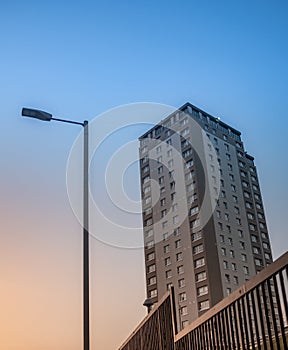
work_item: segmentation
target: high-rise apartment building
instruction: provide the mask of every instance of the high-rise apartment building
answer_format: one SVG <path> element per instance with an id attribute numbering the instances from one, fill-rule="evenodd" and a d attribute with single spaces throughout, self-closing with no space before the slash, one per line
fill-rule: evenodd
<path id="1" fill-rule="evenodd" d="M 178 308 L 177 317 L 182 329 L 226 296 L 235 290 L 252 276 L 272 262 L 271 250 L 257 173 L 252 156 L 245 152 L 240 132 L 205 112 L 187 103 L 140 137 L 140 163 L 145 253 L 147 297 L 155 303 L 173 284 Z"/>

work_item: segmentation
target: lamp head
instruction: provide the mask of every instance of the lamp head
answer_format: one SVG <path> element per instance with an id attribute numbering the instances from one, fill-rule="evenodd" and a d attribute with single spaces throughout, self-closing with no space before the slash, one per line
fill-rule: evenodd
<path id="1" fill-rule="evenodd" d="M 50 121 L 52 118 L 52 114 L 39 110 L 27 108 L 23 108 L 22 111 L 22 116 L 29 117 L 45 121 Z"/>

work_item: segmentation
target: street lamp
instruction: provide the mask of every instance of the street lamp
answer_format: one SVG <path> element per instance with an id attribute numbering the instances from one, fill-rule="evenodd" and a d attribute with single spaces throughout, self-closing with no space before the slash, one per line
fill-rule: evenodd
<path id="1" fill-rule="evenodd" d="M 22 116 L 29 117 L 37 119 L 44 121 L 50 121 L 52 120 L 72 124 L 81 125 L 84 129 L 84 141 L 83 150 L 84 154 L 83 163 L 83 332 L 84 350 L 89 350 L 90 346 L 89 323 L 89 233 L 88 229 L 89 219 L 88 188 L 88 122 L 86 119 L 83 123 L 69 120 L 54 118 L 53 119 L 52 114 L 39 110 L 27 108 L 22 108 Z"/>

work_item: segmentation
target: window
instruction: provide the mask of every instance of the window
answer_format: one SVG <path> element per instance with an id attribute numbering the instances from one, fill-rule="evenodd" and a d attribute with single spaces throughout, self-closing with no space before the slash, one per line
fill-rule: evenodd
<path id="1" fill-rule="evenodd" d="M 151 260 L 155 259 L 155 253 L 153 252 L 148 254 L 147 255 L 147 261 L 151 261 Z"/>
<path id="2" fill-rule="evenodd" d="M 149 249 L 153 248 L 154 246 L 154 241 L 150 241 L 146 243 L 146 248 Z"/>
<path id="3" fill-rule="evenodd" d="M 161 146 L 158 146 L 156 149 L 156 153 L 159 154 L 161 151 Z"/>
<path id="4" fill-rule="evenodd" d="M 234 181 L 235 179 L 234 180 L 234 175 L 233 174 L 229 174 L 230 181 Z"/>
<path id="5" fill-rule="evenodd" d="M 196 281 L 197 282 L 198 282 L 206 280 L 207 276 L 206 271 L 202 271 L 204 272 L 197 273 L 195 277 Z"/>
<path id="6" fill-rule="evenodd" d="M 236 218 L 236 221 L 237 225 L 241 225 L 241 219 L 240 218 Z"/>
<path id="7" fill-rule="evenodd" d="M 231 171 L 233 170 L 233 168 L 231 164 L 229 162 L 228 165 L 228 170 Z"/>
<path id="8" fill-rule="evenodd" d="M 150 264 L 147 268 L 147 271 L 148 273 L 155 272 L 156 268 L 155 264 L 151 265 Z"/>
<path id="9" fill-rule="evenodd" d="M 233 276 L 233 283 L 236 285 L 238 285 L 239 281 L 238 283 L 238 277 L 237 276 Z"/>
<path id="10" fill-rule="evenodd" d="M 231 258 L 235 258 L 235 254 L 233 250 L 230 250 L 229 254 Z"/>
<path id="11" fill-rule="evenodd" d="M 195 187 L 196 189 L 196 185 L 194 183 L 190 183 L 190 184 L 186 186 L 187 193 L 188 192 L 190 192 L 194 191 Z"/>
<path id="12" fill-rule="evenodd" d="M 174 236 L 179 236 L 181 232 L 180 231 L 180 227 L 178 227 L 174 229 L 173 232 Z"/>
<path id="13" fill-rule="evenodd" d="M 220 222 L 218 222 L 218 227 L 220 231 L 223 231 L 223 224 Z"/>
<path id="14" fill-rule="evenodd" d="M 167 137 L 171 136 L 171 130 L 169 129 L 165 131 L 165 136 Z"/>
<path id="15" fill-rule="evenodd" d="M 185 279 L 183 278 L 184 279 L 179 279 L 178 282 L 178 287 L 181 288 L 185 287 Z"/>
<path id="16" fill-rule="evenodd" d="M 166 142 L 167 146 L 172 145 L 172 141 L 173 140 L 170 139 L 166 140 Z"/>
<path id="17" fill-rule="evenodd" d="M 166 221 L 162 223 L 162 227 L 163 229 L 167 228 L 168 224 L 168 222 Z"/>
<path id="18" fill-rule="evenodd" d="M 269 244 L 265 242 L 263 242 L 263 248 L 266 249 L 270 249 Z"/>
<path id="19" fill-rule="evenodd" d="M 243 187 L 248 188 L 249 186 L 249 185 L 246 181 L 242 181 L 242 183 Z"/>
<path id="20" fill-rule="evenodd" d="M 229 221 L 229 214 L 227 213 L 225 213 L 224 217 L 226 221 Z"/>
<path id="21" fill-rule="evenodd" d="M 254 189 L 252 190 L 258 191 L 259 191 L 259 190 L 258 186 L 257 186 L 253 184 L 252 188 Z"/>
<path id="22" fill-rule="evenodd" d="M 161 206 L 165 206 L 166 202 L 166 199 L 164 198 L 160 200 L 160 204 Z"/>
<path id="23" fill-rule="evenodd" d="M 180 135 L 183 137 L 184 137 L 189 134 L 189 128 L 188 127 L 186 128 L 185 129 L 181 131 Z"/>
<path id="24" fill-rule="evenodd" d="M 241 254 L 241 259 L 244 263 L 245 262 L 247 261 L 247 257 L 246 254 Z"/>
<path id="25" fill-rule="evenodd" d="M 159 156 L 157 159 L 158 164 L 159 163 L 162 163 L 163 158 L 161 157 L 163 156 Z"/>
<path id="26" fill-rule="evenodd" d="M 152 208 L 150 207 L 148 208 L 144 211 L 145 216 L 146 215 L 148 215 L 152 213 Z"/>
<path id="27" fill-rule="evenodd" d="M 226 271 L 228 268 L 228 262 L 224 260 L 223 263 L 223 267 Z"/>
<path id="28" fill-rule="evenodd" d="M 153 224 L 153 221 L 151 217 L 150 219 L 149 219 L 144 222 L 144 226 L 149 226 Z"/>
<path id="29" fill-rule="evenodd" d="M 188 149 L 182 153 L 183 157 L 186 158 L 192 155 L 193 151 L 192 153 L 192 148 L 190 148 Z"/>
<path id="30" fill-rule="evenodd" d="M 223 243 L 225 242 L 224 235 L 220 235 L 220 242 Z"/>
<path id="31" fill-rule="evenodd" d="M 204 286 L 197 288 L 197 295 L 200 296 L 208 294 L 208 286 Z"/>
<path id="32" fill-rule="evenodd" d="M 163 172 L 163 166 L 159 166 L 161 167 L 158 167 L 158 174 L 162 174 Z"/>
<path id="33" fill-rule="evenodd" d="M 156 284 L 156 276 L 154 276 L 148 279 L 148 285 L 151 285 Z"/>
<path id="34" fill-rule="evenodd" d="M 194 163 L 193 159 L 188 160 L 185 164 L 185 169 L 188 169 L 194 165 Z"/>
<path id="35" fill-rule="evenodd" d="M 174 181 L 170 183 L 170 190 L 175 190 L 175 181 Z"/>
<path id="36" fill-rule="evenodd" d="M 253 253 L 256 254 L 260 254 L 260 249 L 257 247 L 253 246 Z"/>
<path id="37" fill-rule="evenodd" d="M 239 214 L 240 212 L 239 207 L 236 207 L 235 205 L 234 210 L 235 214 Z"/>
<path id="38" fill-rule="evenodd" d="M 227 296 L 231 294 L 231 288 L 226 288 L 226 292 Z"/>
<path id="39" fill-rule="evenodd" d="M 146 186 L 143 191 L 145 195 L 149 193 L 151 191 L 151 187 L 150 186 Z"/>
<path id="40" fill-rule="evenodd" d="M 200 224 L 200 219 L 199 218 L 195 220 L 193 220 L 190 224 L 191 228 L 195 228 L 199 226 Z"/>
<path id="41" fill-rule="evenodd" d="M 231 246 L 233 246 L 233 242 L 232 238 L 229 237 L 228 240 L 228 244 Z"/>
<path id="42" fill-rule="evenodd" d="M 226 248 L 223 247 L 222 246 L 221 251 L 222 256 L 226 256 Z"/>
<path id="43" fill-rule="evenodd" d="M 249 275 L 249 270 L 247 266 L 244 266 L 243 269 L 243 271 L 245 275 Z"/>
<path id="44" fill-rule="evenodd" d="M 248 219 L 253 220 L 254 218 L 254 214 L 250 213 L 247 213 L 247 215 Z"/>
<path id="45" fill-rule="evenodd" d="M 206 300 L 199 303 L 199 310 L 201 311 L 209 309 L 210 305 L 209 307 L 210 303 L 209 305 L 209 300 Z"/>
<path id="46" fill-rule="evenodd" d="M 167 232 L 163 234 L 163 241 L 167 241 L 169 237 L 169 236 L 168 232 Z"/>
<path id="47" fill-rule="evenodd" d="M 265 259 L 270 260 L 271 260 L 271 258 L 270 254 L 265 252 L 264 254 L 265 258 Z"/>
<path id="48" fill-rule="evenodd" d="M 158 182 L 160 185 L 164 183 L 164 176 L 161 176 L 158 180 Z"/>
<path id="49" fill-rule="evenodd" d="M 181 239 L 180 239 L 176 241 L 175 242 L 175 247 L 176 249 L 181 247 L 182 243 L 181 245 Z"/>
<path id="50" fill-rule="evenodd" d="M 172 270 L 167 270 L 165 273 L 166 280 L 167 279 L 172 277 Z"/>
<path id="51" fill-rule="evenodd" d="M 243 238 L 244 236 L 243 231 L 241 230 L 237 230 L 238 232 L 238 236 L 239 238 Z"/>
<path id="52" fill-rule="evenodd" d="M 146 205 L 150 203 L 151 203 L 152 198 L 151 197 L 150 195 L 148 198 L 147 196 L 144 200 L 144 204 L 146 204 Z"/>
<path id="53" fill-rule="evenodd" d="M 183 315 L 183 316 L 188 314 L 188 310 L 187 306 L 184 306 L 180 308 L 180 314 Z"/>
<path id="54" fill-rule="evenodd" d="M 255 259 L 255 265 L 258 266 L 262 266 L 262 261 L 259 259 Z"/>
<path id="55" fill-rule="evenodd" d="M 194 264 L 195 268 L 197 268 L 205 265 L 205 262 L 204 258 L 200 258 L 200 259 L 195 260 Z"/>
<path id="56" fill-rule="evenodd" d="M 239 248 L 244 250 L 245 248 L 245 242 L 241 241 L 239 242 L 240 246 L 241 247 Z"/>
<path id="57" fill-rule="evenodd" d="M 182 292 L 184 293 L 180 293 L 179 296 L 179 300 L 180 302 L 188 300 L 187 299 L 187 297 L 186 292 Z"/>
<path id="58" fill-rule="evenodd" d="M 188 172 L 185 176 L 185 180 L 187 181 L 192 180 L 195 176 L 195 175 L 194 171 L 192 171 Z"/>
<path id="59" fill-rule="evenodd" d="M 167 157 L 171 157 L 172 155 L 172 149 L 169 149 L 167 152 Z"/>
<path id="60" fill-rule="evenodd" d="M 218 209 L 216 212 L 216 216 L 219 220 L 221 217 L 221 213 Z"/>
<path id="61" fill-rule="evenodd" d="M 229 274 L 225 274 L 224 278 L 225 276 L 225 281 L 226 283 L 230 283 L 230 275 Z"/>
<path id="62" fill-rule="evenodd" d="M 167 246 L 166 244 L 163 248 L 165 254 L 166 253 L 170 252 L 170 248 L 169 244 Z"/>
<path id="63" fill-rule="evenodd" d="M 203 252 L 204 250 L 203 244 L 199 244 L 201 245 L 198 245 L 194 247 L 193 248 L 193 254 L 197 254 Z"/>
<path id="64" fill-rule="evenodd" d="M 192 241 L 194 241 L 198 240 L 202 238 L 202 231 L 197 231 L 199 232 L 193 233 L 191 237 Z"/>
<path id="65" fill-rule="evenodd" d="M 148 172 L 149 170 L 149 166 L 146 166 L 142 168 L 142 173 L 144 174 Z"/>
<path id="66" fill-rule="evenodd" d="M 175 171 L 173 170 L 171 171 L 169 171 L 169 177 L 170 179 L 174 179 L 175 175 Z"/>
<path id="67" fill-rule="evenodd" d="M 261 232 L 261 236 L 263 239 L 267 239 L 267 234 L 265 232 Z"/>
<path id="68" fill-rule="evenodd" d="M 228 153 L 226 153 L 226 156 L 227 160 L 231 160 L 231 155 Z"/>
<path id="69" fill-rule="evenodd" d="M 172 212 L 174 212 L 178 210 L 178 204 L 176 203 L 174 204 L 173 204 L 171 208 L 172 208 Z"/>
<path id="70" fill-rule="evenodd" d="M 149 182 L 150 178 L 150 176 L 146 176 L 145 178 L 144 176 L 143 183 L 144 184 L 146 183 Z"/>
<path id="71" fill-rule="evenodd" d="M 176 193 L 174 192 L 172 193 L 171 194 L 171 199 L 172 201 L 176 199 Z"/>
<path id="72" fill-rule="evenodd" d="M 171 259 L 172 258 L 169 257 L 165 258 L 164 262 L 165 266 L 167 266 L 171 265 Z"/>
<path id="73" fill-rule="evenodd" d="M 173 159 L 172 159 L 168 161 L 168 166 L 169 168 L 173 167 L 174 163 Z"/>
<path id="74" fill-rule="evenodd" d="M 238 197 L 234 195 L 231 197 L 233 197 L 233 201 L 236 203 L 238 203 Z"/>
<path id="75" fill-rule="evenodd" d="M 149 297 L 152 298 L 157 297 L 157 289 L 154 289 L 149 292 Z"/>
<path id="76" fill-rule="evenodd" d="M 232 184 L 231 185 L 231 190 L 234 192 L 236 192 L 236 186 Z"/>
<path id="77" fill-rule="evenodd" d="M 237 271 L 237 267 L 235 263 L 231 263 L 231 266 L 233 271 Z"/>
<path id="78" fill-rule="evenodd" d="M 256 231 L 256 226 L 253 224 L 249 224 L 249 229 L 252 231 Z"/>
<path id="79" fill-rule="evenodd" d="M 177 215 L 173 217 L 173 224 L 175 224 L 179 223 L 179 216 Z"/>
<path id="80" fill-rule="evenodd" d="M 180 274 L 184 273 L 184 269 L 183 265 L 181 265 L 177 267 L 177 274 Z"/>
<path id="81" fill-rule="evenodd" d="M 167 213 L 167 210 L 165 209 L 161 211 L 161 218 L 165 217 Z"/>
<path id="82" fill-rule="evenodd" d="M 251 240 L 253 243 L 257 243 L 258 241 L 258 240 L 257 236 L 253 235 L 251 235 Z"/>
<path id="83" fill-rule="evenodd" d="M 147 152 L 148 151 L 148 147 L 146 146 L 144 146 L 141 151 L 142 154 Z"/>
<path id="84" fill-rule="evenodd" d="M 183 260 L 183 254 L 184 253 L 180 252 L 176 254 L 176 261 L 180 261 Z"/>
<path id="85" fill-rule="evenodd" d="M 199 211 L 199 207 L 197 206 L 193 207 L 190 209 L 190 216 L 197 214 Z"/>

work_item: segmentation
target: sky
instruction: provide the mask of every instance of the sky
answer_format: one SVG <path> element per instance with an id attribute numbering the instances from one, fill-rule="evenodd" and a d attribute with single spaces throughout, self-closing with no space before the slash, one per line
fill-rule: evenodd
<path id="1" fill-rule="evenodd" d="M 75 185 L 76 197 L 81 186 L 77 187 L 81 158 L 76 141 L 82 128 L 57 122 L 46 123 L 20 117 L 23 106 L 45 110 L 60 118 L 82 121 L 86 119 L 94 123 L 94 137 L 103 141 L 91 159 L 90 182 L 92 200 L 103 206 L 103 216 L 108 217 L 111 225 L 92 223 L 96 229 L 90 240 L 91 278 L 91 349 L 116 350 L 146 313 L 142 304 L 145 298 L 143 253 L 139 233 L 133 230 L 141 224 L 140 214 L 121 219 L 127 214 L 114 213 L 106 203 L 105 172 L 116 181 L 121 174 L 105 171 L 116 152 L 132 141 L 136 152 L 135 140 L 162 114 L 150 115 L 140 103 L 179 107 L 188 101 L 241 131 L 246 150 L 254 156 L 259 175 L 274 258 L 286 252 L 288 245 L 285 217 L 288 205 L 287 158 L 288 101 L 287 96 L 288 68 L 287 28 L 288 5 L 286 1 L 161 1 L 11 1 L 0 4 L 0 109 L 1 133 L 0 212 L 1 218 L 0 247 L 0 348 L 4 350 L 80 350 L 82 345 L 82 321 L 81 226 L 75 214 L 75 203 L 70 205 L 66 179 L 67 162 Z M 139 195 L 138 166 L 134 159 L 123 175 L 123 186 L 128 197 L 137 202 Z M 122 238 L 123 228 L 133 234 L 134 245 Z M 135 120 L 131 119 L 130 103 L 136 108 Z M 70 170 L 68 159 L 76 161 Z"/>

